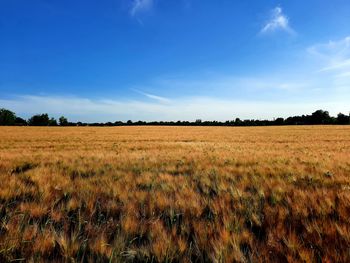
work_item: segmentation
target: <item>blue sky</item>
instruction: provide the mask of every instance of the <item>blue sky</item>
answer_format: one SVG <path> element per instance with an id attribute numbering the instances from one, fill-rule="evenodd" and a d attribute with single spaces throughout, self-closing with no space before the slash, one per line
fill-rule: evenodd
<path id="1" fill-rule="evenodd" d="M 0 0 L 0 107 L 6 107 L 25 117 L 38 113 L 46 112 L 56 117 L 64 115 L 75 121 L 156 120 L 193 120 L 199 118 L 207 120 L 226 120 L 236 118 L 272 118 L 313 112 L 320 108 L 328 110 L 334 115 L 341 111 L 345 113 L 350 112 L 350 2 L 346 0 L 296 0 L 292 1 L 254 0 L 223 0 L 219 1 L 207 0 L 68 0 Z"/>

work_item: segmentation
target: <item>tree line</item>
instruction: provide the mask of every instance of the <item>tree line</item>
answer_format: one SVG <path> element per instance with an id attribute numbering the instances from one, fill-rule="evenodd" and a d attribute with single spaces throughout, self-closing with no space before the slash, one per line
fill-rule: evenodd
<path id="1" fill-rule="evenodd" d="M 65 126 L 74 125 L 73 123 L 69 123 L 67 119 L 63 116 L 61 116 L 58 120 L 58 122 L 55 118 L 51 117 L 51 119 L 47 113 L 34 115 L 30 118 L 27 120 L 17 116 L 15 113 L 7 109 L 1 108 L 0 111 L 0 125 L 5 126 L 56 126 L 60 125 L 61 126 Z"/>
<path id="2" fill-rule="evenodd" d="M 151 125 L 160 126 L 268 126 L 291 125 L 350 125 L 350 115 L 346 115 L 340 112 L 336 117 L 331 117 L 328 111 L 318 110 L 309 115 L 296 116 L 285 118 L 279 118 L 271 120 L 263 120 L 247 119 L 243 120 L 237 118 L 223 122 L 219 121 L 202 121 L 200 118 L 193 122 L 187 121 L 150 121 L 152 122 L 138 121 L 134 122 L 130 120 L 123 122 L 121 121 L 102 123 L 69 122 L 66 117 L 62 116 L 57 120 L 46 113 L 34 115 L 27 120 L 17 116 L 15 113 L 10 110 L 2 108 L 0 111 L 0 126 L 141 126 Z"/>

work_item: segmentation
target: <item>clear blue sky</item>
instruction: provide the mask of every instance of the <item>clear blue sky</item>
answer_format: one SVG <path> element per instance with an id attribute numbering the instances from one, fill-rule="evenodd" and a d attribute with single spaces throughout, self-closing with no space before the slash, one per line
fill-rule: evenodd
<path id="1" fill-rule="evenodd" d="M 72 120 L 92 121 L 139 120 L 193 120 L 198 118 L 224 120 L 236 118 L 271 118 L 311 112 L 320 108 L 328 110 L 334 115 L 340 111 L 347 113 L 350 109 L 350 0 L 295 0 L 291 1 L 255 0 L 107 0 L 101 1 L 93 0 L 0 0 L 0 107 L 6 107 L 25 117 L 38 113 L 47 112 L 55 117 L 66 115 Z"/>

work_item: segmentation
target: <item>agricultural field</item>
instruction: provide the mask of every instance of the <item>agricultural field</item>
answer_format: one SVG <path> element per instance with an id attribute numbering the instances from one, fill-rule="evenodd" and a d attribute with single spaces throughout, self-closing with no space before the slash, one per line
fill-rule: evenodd
<path id="1" fill-rule="evenodd" d="M 107 128 L 75 127 L 0 127 L 0 262 L 22 261 L 29 262 L 284 262 L 350 262 L 350 126 L 285 126 L 279 127 L 115 127 Z"/>

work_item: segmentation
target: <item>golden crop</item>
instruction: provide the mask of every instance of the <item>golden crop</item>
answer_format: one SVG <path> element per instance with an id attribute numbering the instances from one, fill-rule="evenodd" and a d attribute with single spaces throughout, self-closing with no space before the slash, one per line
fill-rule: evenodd
<path id="1" fill-rule="evenodd" d="M 47 128 L 25 127 L 0 127 L 0 262 L 12 261 L 89 262 L 123 262 L 127 261 L 160 262 L 283 262 L 350 262 L 350 126 L 298 126 L 294 127 L 130 127 L 98 128 L 87 127 Z"/>

